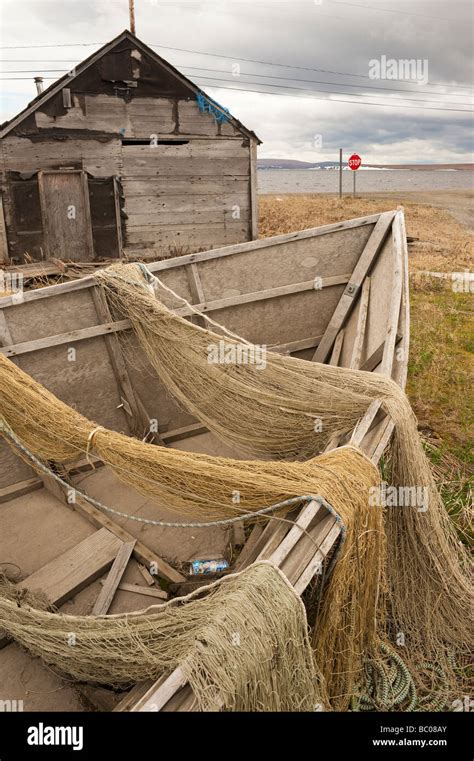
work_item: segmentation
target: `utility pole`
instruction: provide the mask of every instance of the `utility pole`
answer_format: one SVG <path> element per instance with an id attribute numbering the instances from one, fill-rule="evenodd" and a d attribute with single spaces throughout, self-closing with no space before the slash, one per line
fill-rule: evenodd
<path id="1" fill-rule="evenodd" d="M 342 198 L 342 173 L 343 169 L 342 154 L 342 148 L 340 148 L 339 151 L 339 198 Z"/>
<path id="2" fill-rule="evenodd" d="M 130 26 L 130 30 L 135 36 L 135 17 L 134 4 L 134 0 L 129 0 L 129 6 Z"/>

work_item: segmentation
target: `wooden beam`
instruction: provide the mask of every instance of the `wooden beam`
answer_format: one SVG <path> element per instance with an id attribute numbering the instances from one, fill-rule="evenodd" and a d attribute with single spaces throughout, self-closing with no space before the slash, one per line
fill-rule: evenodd
<path id="1" fill-rule="evenodd" d="M 317 552 L 300 577 L 295 583 L 294 587 L 297 594 L 301 595 L 312 579 L 329 551 L 330 551 L 341 532 L 341 527 L 335 520 L 330 530 L 320 546 L 319 551 Z"/>
<path id="2" fill-rule="evenodd" d="M 130 329 L 132 326 L 130 320 L 126 319 L 80 329 L 0 348 L 0 352 L 6 356 L 11 357 L 67 343 L 67 344 L 90 338 Z M 203 312 L 210 312 L 228 307 L 277 297 L 284 295 L 312 290 L 314 286 L 314 280 L 293 284 L 213 301 L 212 302 L 195 304 L 196 308 Z M 324 278 L 321 287 L 327 287 L 347 283 L 350 275 L 343 275 Z M 183 307 L 172 311 L 181 316 L 189 316 L 193 314 L 192 310 L 188 307 Z"/>
<path id="3" fill-rule="evenodd" d="M 312 280 L 280 286 L 259 291 L 247 293 L 220 299 L 205 303 L 200 303 L 193 305 L 202 312 L 208 312 L 223 309 L 232 306 L 255 302 L 269 299 L 291 294 L 314 290 L 314 278 Z M 349 274 L 338 275 L 322 278 L 319 285 L 320 288 L 329 287 L 348 283 L 350 278 Z M 188 307 L 182 307 L 173 311 L 180 316 L 187 316 L 193 313 Z"/>
<path id="4" fill-rule="evenodd" d="M 118 336 L 114 333 L 104 337 L 111 364 L 117 383 L 120 396 L 128 403 L 123 407 L 129 418 L 131 431 L 140 439 L 150 430 L 150 419 L 144 410 L 143 405 L 138 403 L 128 372 L 127 367 Z M 113 324 L 113 319 L 104 291 L 99 285 L 91 289 L 91 294 L 100 324 Z"/>
<path id="5" fill-rule="evenodd" d="M 321 508 L 321 505 L 315 501 L 311 501 L 302 510 L 295 523 L 279 546 L 268 558 L 270 562 L 279 567 L 280 567 L 283 561 L 299 540 L 303 536 L 304 532 Z"/>
<path id="6" fill-rule="evenodd" d="M 75 503 L 68 506 L 85 516 L 96 526 L 103 526 L 107 528 L 124 542 L 132 541 L 136 538 L 108 517 L 101 511 L 76 494 L 76 499 Z M 157 575 L 168 581 L 178 583 L 183 582 L 187 579 L 163 559 L 143 544 L 140 540 L 137 539 L 133 551 L 134 558 L 148 567 L 152 565 L 156 567 L 157 571 Z"/>
<path id="7" fill-rule="evenodd" d="M 146 586 L 142 586 L 130 583 L 120 581 L 117 587 L 118 590 L 140 595 L 157 598 L 163 600 L 168 600 L 168 594 L 163 590 L 159 589 L 155 587 Z M 105 587 L 105 582 L 101 582 Z"/>
<path id="8" fill-rule="evenodd" d="M 8 357 L 12 357 L 38 350 L 68 343 L 73 343 L 88 338 L 105 335 L 115 332 L 131 328 L 131 324 L 129 320 L 122 320 L 117 322 L 103 324 L 67 332 L 34 340 L 0 348 L 0 352 Z"/>
<path id="9" fill-rule="evenodd" d="M 130 710 L 144 695 L 152 687 L 154 682 L 151 678 L 142 682 L 135 684 L 115 707 L 112 711 L 117 712 L 125 712 Z"/>
<path id="10" fill-rule="evenodd" d="M 359 310 L 356 330 L 356 334 L 353 345 L 352 353 L 349 366 L 352 369 L 360 369 L 361 360 L 366 330 L 366 324 L 369 304 L 370 284 L 370 277 L 367 276 L 363 283 L 359 306 Z"/>
<path id="11" fill-rule="evenodd" d="M 132 554 L 133 549 L 136 541 L 128 542 L 122 544 L 117 554 L 101 591 L 94 605 L 91 615 L 96 616 L 101 616 L 107 613 L 112 603 L 115 594 L 126 568 Z"/>
<path id="12" fill-rule="evenodd" d="M 372 372 L 381 363 L 385 347 L 385 341 L 383 341 L 372 354 L 363 364 L 360 369 L 364 371 Z M 396 345 L 401 341 L 403 337 L 401 333 L 397 333 L 396 338 Z"/>
<path id="13" fill-rule="evenodd" d="M 145 694 L 134 706 L 130 708 L 131 712 L 159 712 L 177 691 L 188 682 L 182 667 L 179 667 L 170 673 L 165 675 L 152 686 Z"/>
<path id="14" fill-rule="evenodd" d="M 345 332 L 342 328 L 338 333 L 335 340 L 331 355 L 329 362 L 329 365 L 338 366 L 342 349 L 344 338 Z"/>
<path id="15" fill-rule="evenodd" d="M 268 347 L 270 351 L 282 354 L 289 355 L 296 352 L 316 347 L 321 339 L 322 335 L 312 336 L 306 339 L 301 339 L 283 344 L 272 345 Z"/>
<path id="16" fill-rule="evenodd" d="M 358 293 L 364 279 L 369 273 L 381 249 L 394 218 L 394 212 L 387 212 L 380 215 L 372 233 L 352 273 L 349 284 L 345 290 L 336 308 L 323 337 L 313 357 L 313 361 L 325 363 L 338 332 L 344 325 L 354 307 Z"/>
<path id="17" fill-rule="evenodd" d="M 38 477 L 32 477 L 32 478 L 4 487 L 0 489 L 0 503 L 7 502 L 23 495 L 44 487 L 42 479 Z"/>
<path id="18" fill-rule="evenodd" d="M 190 263 L 185 269 L 191 294 L 191 303 L 193 304 L 204 303 L 206 300 L 198 268 L 195 263 Z M 200 327 L 206 327 L 205 319 L 199 316 L 193 315 L 192 318 Z"/>
<path id="19" fill-rule="evenodd" d="M 380 219 L 380 213 L 369 216 L 332 224 L 297 232 L 280 235 L 240 244 L 233 245 L 198 253 L 180 256 L 161 261 L 149 263 L 148 267 L 153 273 L 181 267 L 194 262 L 208 261 L 238 254 L 242 254 L 290 242 L 317 237 L 339 231 L 374 224 Z M 77 291 L 94 286 L 98 283 L 93 276 L 88 276 L 81 279 L 29 291 L 23 293 L 23 301 L 25 302 L 49 298 L 73 291 Z M 15 303 L 11 296 L 0 298 L 0 309 L 15 305 Z"/>
<path id="20" fill-rule="evenodd" d="M 55 607 L 60 605 L 104 573 L 112 564 L 123 543 L 117 536 L 105 528 L 101 528 L 75 546 L 54 559 L 19 583 L 17 587 L 21 589 L 41 590 Z"/>
<path id="21" fill-rule="evenodd" d="M 393 238 L 392 257 L 393 268 L 392 273 L 391 299 L 387 319 L 384 346 L 380 370 L 381 374 L 391 377 L 394 360 L 397 332 L 402 304 L 403 282 L 403 253 L 400 238 L 400 230 L 398 225 L 393 225 L 392 234 Z M 363 417 L 355 428 L 351 437 L 351 444 L 363 447 L 363 439 L 369 431 L 382 405 L 382 401 L 377 399 L 372 401 Z"/>
<path id="22" fill-rule="evenodd" d="M 257 165 L 257 142 L 251 139 L 250 144 L 250 168 L 249 172 L 250 210 L 251 212 L 250 227 L 251 238 L 254 240 L 258 239 L 258 223 L 259 219 L 258 202 L 258 188 Z"/>
<path id="23" fill-rule="evenodd" d="M 79 494 L 75 491 L 75 502 L 69 502 L 66 491 L 66 488 L 59 484 L 62 494 L 59 500 L 69 508 L 78 512 L 88 519 L 94 526 L 106 528 L 123 542 L 134 542 L 133 553 L 134 558 L 139 562 L 144 563 L 148 568 L 152 565 L 157 569 L 157 575 L 170 582 L 178 583 L 186 581 L 186 578 L 182 575 L 162 558 L 147 547 L 139 540 L 116 523 L 102 511 L 88 502 Z M 74 490 L 74 486 L 72 483 L 67 490 Z"/>

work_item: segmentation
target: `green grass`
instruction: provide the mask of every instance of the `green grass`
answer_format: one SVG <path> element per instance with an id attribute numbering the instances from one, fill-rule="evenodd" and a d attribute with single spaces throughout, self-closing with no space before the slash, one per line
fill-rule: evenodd
<path id="1" fill-rule="evenodd" d="M 431 461 L 442 497 L 447 509 L 457 526 L 461 540 L 468 542 L 472 535 L 468 526 L 469 511 L 472 504 L 474 464 L 474 454 L 472 444 L 474 437 L 474 395 L 472 391 L 472 380 L 474 376 L 474 342 L 472 334 L 474 303 L 474 295 L 467 293 L 454 293 L 448 287 L 440 290 L 414 289 L 411 294 L 411 345 L 407 393 L 417 416 L 420 430 L 425 438 L 425 449 Z"/>

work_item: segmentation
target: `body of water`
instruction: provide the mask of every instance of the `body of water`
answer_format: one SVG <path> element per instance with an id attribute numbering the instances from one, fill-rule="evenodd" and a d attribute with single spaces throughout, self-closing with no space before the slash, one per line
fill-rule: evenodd
<path id="1" fill-rule="evenodd" d="M 474 190 L 474 172 L 458 170 L 436 170 L 432 171 L 416 170 L 363 170 L 357 172 L 357 192 L 416 191 L 443 190 Z M 307 169 L 291 170 L 267 169 L 258 171 L 258 191 L 263 194 L 306 193 L 337 193 L 339 189 L 339 173 L 334 170 L 315 170 Z M 352 193 L 353 179 L 351 170 L 343 170 L 343 193 Z"/>

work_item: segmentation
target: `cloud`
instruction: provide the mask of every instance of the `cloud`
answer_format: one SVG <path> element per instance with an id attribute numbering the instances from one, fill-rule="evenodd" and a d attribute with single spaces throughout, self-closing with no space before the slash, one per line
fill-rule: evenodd
<path id="1" fill-rule="evenodd" d="M 333 160 L 339 147 L 357 151 L 369 162 L 440 161 L 472 161 L 472 115 L 449 111 L 435 111 L 437 104 L 452 109 L 467 107 L 472 103 L 467 89 L 433 87 L 436 82 L 472 84 L 470 24 L 471 5 L 463 0 L 453 0 L 449 3 L 433 3 L 426 0 L 412 0 L 408 3 L 357 0 L 357 6 L 326 0 L 319 4 L 311 0 L 140 0 L 136 2 L 137 35 L 183 71 L 258 134 L 265 143 L 259 148 L 260 157 Z M 97 47 L 68 47 L 67 43 L 106 42 L 129 25 L 126 0 L 4 0 L 2 45 L 38 45 L 62 43 L 66 47 L 2 50 L 2 58 L 19 62 L 4 62 L 2 70 L 28 69 L 28 81 L 4 81 L 1 120 L 13 117 L 35 95 L 33 76 L 49 68 L 69 69 Z M 428 85 L 407 84 L 411 98 L 433 102 L 397 102 L 398 95 L 374 87 L 406 88 L 395 82 L 367 79 L 370 60 L 384 55 L 388 58 L 428 60 Z M 208 78 L 231 79 L 227 86 L 273 90 L 272 96 L 223 88 Z M 295 88 L 356 93 L 371 106 L 355 103 L 355 96 L 315 92 L 313 98 Z M 156 47 L 158 45 L 214 53 L 210 56 Z M 393 13 L 360 8 L 363 4 L 398 11 Z M 232 77 L 232 65 L 240 64 L 241 78 Z M 280 63 L 273 67 L 252 61 Z M 374 104 L 391 102 L 395 107 Z M 215 71 L 195 70 L 199 66 Z M 322 135 L 321 146 L 315 135 Z"/>

